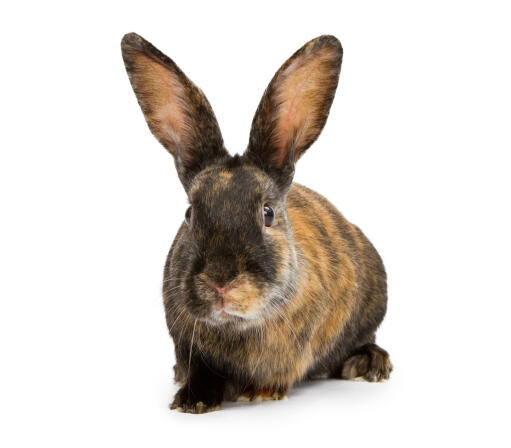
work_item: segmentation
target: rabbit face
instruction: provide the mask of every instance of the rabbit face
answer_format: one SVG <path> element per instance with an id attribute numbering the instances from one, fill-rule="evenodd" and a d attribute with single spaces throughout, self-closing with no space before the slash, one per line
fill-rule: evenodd
<path id="1" fill-rule="evenodd" d="M 189 311 L 196 316 L 212 324 L 232 322 L 248 325 L 249 321 L 255 322 L 276 307 L 280 301 L 291 294 L 294 286 L 291 280 L 296 258 L 290 239 L 284 199 L 277 185 L 261 170 L 237 156 L 220 164 L 206 169 L 195 177 L 188 192 L 191 208 L 189 220 L 184 226 L 182 239 L 187 248 L 186 266 L 180 295 Z M 273 222 L 265 221 L 265 206 L 272 208 L 274 215 Z"/>

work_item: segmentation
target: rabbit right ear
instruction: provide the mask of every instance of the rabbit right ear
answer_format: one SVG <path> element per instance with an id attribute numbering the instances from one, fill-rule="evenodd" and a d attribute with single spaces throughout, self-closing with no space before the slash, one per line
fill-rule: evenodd
<path id="1" fill-rule="evenodd" d="M 333 36 L 324 35 L 308 42 L 287 60 L 277 72 L 268 86 L 262 98 L 253 120 L 246 156 L 260 165 L 272 175 L 283 186 L 289 185 L 292 179 L 295 163 L 318 137 L 327 119 L 338 82 L 343 52 L 340 42 Z"/>
<path id="2" fill-rule="evenodd" d="M 205 95 L 186 76 L 173 61 L 136 33 L 128 33 L 122 40 L 121 46 L 123 58 L 130 81 L 150 129 L 163 146 L 173 155 L 179 176 L 186 189 L 194 175 L 213 160 L 227 155 L 217 120 Z"/>

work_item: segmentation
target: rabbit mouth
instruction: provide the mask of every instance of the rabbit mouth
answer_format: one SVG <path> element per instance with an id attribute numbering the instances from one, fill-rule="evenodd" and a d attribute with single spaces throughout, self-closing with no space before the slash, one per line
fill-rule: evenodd
<path id="1" fill-rule="evenodd" d="M 211 326 L 216 327 L 227 325 L 233 326 L 240 328 L 246 327 L 247 325 L 249 326 L 253 323 L 258 321 L 255 316 L 248 316 L 226 308 L 221 309 L 215 306 L 212 306 L 207 314 L 199 319 Z"/>
<path id="2" fill-rule="evenodd" d="M 225 309 L 218 309 L 211 312 L 211 319 L 218 323 L 227 322 L 241 322 L 251 320 L 250 318 L 244 315 L 228 310 L 224 308 Z"/>
<path id="3" fill-rule="evenodd" d="M 239 275 L 233 280 L 220 286 L 212 281 L 205 275 L 201 273 L 196 280 L 198 284 L 197 292 L 202 301 L 209 305 L 206 319 L 215 323 L 238 322 L 249 322 L 257 319 L 260 315 L 261 311 L 264 307 L 263 299 L 264 295 L 262 289 L 249 275 L 243 274 Z"/>
<path id="4" fill-rule="evenodd" d="M 246 298 L 245 303 L 241 304 L 230 301 L 229 296 L 217 296 L 213 300 L 211 304 L 208 319 L 218 324 L 226 323 L 229 322 L 246 323 L 257 320 L 260 314 L 258 304 L 249 303 L 250 299 Z"/>
<path id="5" fill-rule="evenodd" d="M 224 321 L 248 321 L 256 319 L 259 313 L 251 313 L 249 314 L 243 313 L 231 308 L 229 305 L 221 305 L 215 304 L 212 308 L 211 314 L 214 319 L 221 322 Z"/>

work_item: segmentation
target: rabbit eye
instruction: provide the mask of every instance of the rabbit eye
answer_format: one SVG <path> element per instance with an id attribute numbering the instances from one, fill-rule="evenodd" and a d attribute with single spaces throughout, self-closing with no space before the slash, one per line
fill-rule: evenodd
<path id="1" fill-rule="evenodd" d="M 272 224 L 274 220 L 274 212 L 272 208 L 268 206 L 264 206 L 264 223 L 266 227 L 270 227 Z"/>
<path id="2" fill-rule="evenodd" d="M 185 213 L 185 223 L 189 225 L 190 223 L 192 208 L 193 207 L 189 206 Z"/>

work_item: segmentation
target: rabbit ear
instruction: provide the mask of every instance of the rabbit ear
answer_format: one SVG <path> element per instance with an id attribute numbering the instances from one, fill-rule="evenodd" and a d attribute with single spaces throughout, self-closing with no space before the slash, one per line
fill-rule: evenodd
<path id="1" fill-rule="evenodd" d="M 287 177 L 292 177 L 294 170 L 294 164 L 320 134 L 328 116 L 338 82 L 343 52 L 340 42 L 333 36 L 324 35 L 312 40 L 306 44 L 287 60 L 274 76 L 263 96 L 253 120 L 246 156 L 263 164 L 265 168 L 274 171 L 287 173 Z"/>
<path id="2" fill-rule="evenodd" d="M 150 129 L 157 139 L 174 157 L 180 179 L 186 188 L 194 174 L 213 159 L 227 155 L 216 118 L 206 97 L 186 76 L 173 61 L 162 53 L 151 44 L 135 33 L 129 33 L 122 38 L 121 46 L 123 58 L 130 81 Z"/>

